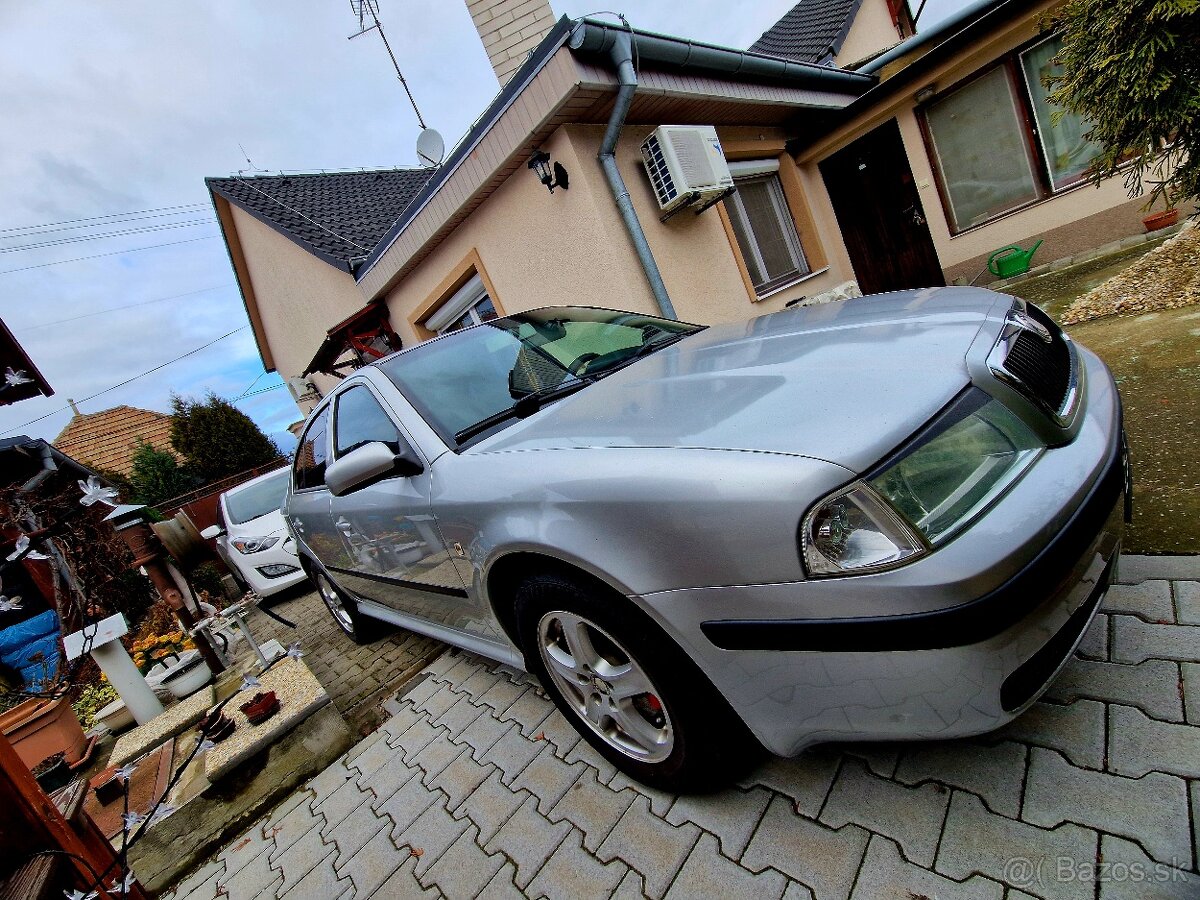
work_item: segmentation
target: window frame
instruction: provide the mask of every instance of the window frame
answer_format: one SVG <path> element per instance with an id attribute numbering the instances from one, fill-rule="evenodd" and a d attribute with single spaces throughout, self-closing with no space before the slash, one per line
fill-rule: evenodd
<path id="1" fill-rule="evenodd" d="M 361 390 L 373 401 L 395 432 L 396 453 L 400 452 L 407 440 L 399 424 L 386 407 L 382 400 L 370 387 L 366 381 L 360 380 L 352 383 L 337 392 L 331 405 L 333 409 L 330 433 L 331 448 L 330 459 L 338 460 L 370 442 L 363 442 L 344 450 L 340 449 L 340 441 L 339 437 L 341 404 L 349 394 Z"/>
<path id="2" fill-rule="evenodd" d="M 1012 214 L 1025 210 L 1079 188 L 1087 183 L 1087 169 L 1055 188 L 1034 110 L 1033 102 L 1022 60 L 1024 54 L 1042 44 L 1060 36 L 1056 32 L 1037 36 L 1003 53 L 989 64 L 972 72 L 914 108 L 914 112 L 922 137 L 926 153 L 938 192 L 949 233 L 953 237 L 984 227 Z M 998 212 L 984 220 L 962 227 L 958 226 L 929 117 L 930 108 L 998 69 L 1003 69 L 1015 101 L 1018 122 L 1033 180 L 1036 196 L 1032 199 Z"/>
<path id="3" fill-rule="evenodd" d="M 798 256 L 800 265 L 795 271 L 761 283 L 755 283 L 749 260 L 738 236 L 739 224 L 754 241 L 755 267 L 762 272 L 766 269 L 758 247 L 758 237 L 754 232 L 742 200 L 736 192 L 723 201 L 724 211 L 729 223 L 730 238 L 743 266 L 755 299 L 760 300 L 791 287 L 817 273 L 807 251 L 780 172 L 781 164 L 779 157 L 767 157 L 757 159 L 729 161 L 735 187 L 741 182 L 765 182 L 770 185 L 768 189 L 772 207 L 784 232 L 784 240 Z M 794 246 L 784 228 L 790 226 L 790 237 L 794 237 Z"/>
<path id="4" fill-rule="evenodd" d="M 303 431 L 297 445 L 296 457 L 293 462 L 291 479 L 293 493 L 304 493 L 319 490 L 329 490 L 323 479 L 321 484 L 301 487 L 298 482 L 298 468 L 300 460 L 300 450 L 310 432 L 322 415 L 329 415 L 331 420 L 326 423 L 325 434 L 325 463 L 326 469 L 333 456 L 333 438 L 331 429 L 332 405 L 332 398 L 328 398 L 321 406 L 315 408 L 307 425 Z"/>

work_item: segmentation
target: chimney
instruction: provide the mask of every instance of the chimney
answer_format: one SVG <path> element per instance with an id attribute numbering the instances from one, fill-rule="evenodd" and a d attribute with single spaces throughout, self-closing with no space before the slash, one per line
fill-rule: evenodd
<path id="1" fill-rule="evenodd" d="M 505 84 L 556 23 L 554 14 L 547 0 L 467 0 L 468 9 L 501 86 Z"/>
<path id="2" fill-rule="evenodd" d="M 82 414 L 79 409 L 76 403 L 73 399 L 68 398 L 68 403 L 72 411 L 75 416 L 81 416 Z"/>

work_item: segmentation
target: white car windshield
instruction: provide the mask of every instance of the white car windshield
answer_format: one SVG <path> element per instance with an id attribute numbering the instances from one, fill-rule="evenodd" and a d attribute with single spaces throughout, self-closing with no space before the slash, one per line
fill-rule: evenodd
<path id="1" fill-rule="evenodd" d="M 288 485 L 289 468 L 284 468 L 270 477 L 252 484 L 236 488 L 226 493 L 225 498 L 226 513 L 231 524 L 243 524 L 281 508 Z"/>

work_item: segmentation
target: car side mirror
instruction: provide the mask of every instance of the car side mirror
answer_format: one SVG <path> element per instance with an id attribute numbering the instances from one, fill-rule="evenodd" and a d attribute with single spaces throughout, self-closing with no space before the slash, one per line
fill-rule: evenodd
<path id="1" fill-rule="evenodd" d="M 201 532 L 201 536 L 205 539 L 214 539 L 224 534 L 225 532 L 224 528 L 218 524 L 214 524 L 205 528 Z"/>
<path id="2" fill-rule="evenodd" d="M 424 466 L 413 449 L 402 443 L 398 452 L 382 442 L 370 442 L 353 450 L 326 467 L 325 482 L 332 494 L 341 496 L 390 476 L 413 476 L 423 471 Z"/>

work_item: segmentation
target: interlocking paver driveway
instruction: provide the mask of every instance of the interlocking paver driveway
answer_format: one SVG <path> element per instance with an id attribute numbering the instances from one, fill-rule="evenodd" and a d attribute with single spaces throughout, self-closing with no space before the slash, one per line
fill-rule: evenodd
<path id="1" fill-rule="evenodd" d="M 172 900 L 266 898 L 541 897 L 613 897 L 867 898 L 1200 897 L 1196 868 L 1200 805 L 1200 558 L 1127 558 L 1104 609 L 1070 666 L 1041 703 L 1004 731 L 969 742 L 824 746 L 793 760 L 771 759 L 736 787 L 707 797 L 676 797 L 632 784 L 592 752 L 526 675 L 464 653 L 448 652 L 430 665 L 392 702 L 392 718 L 177 887 Z"/>

